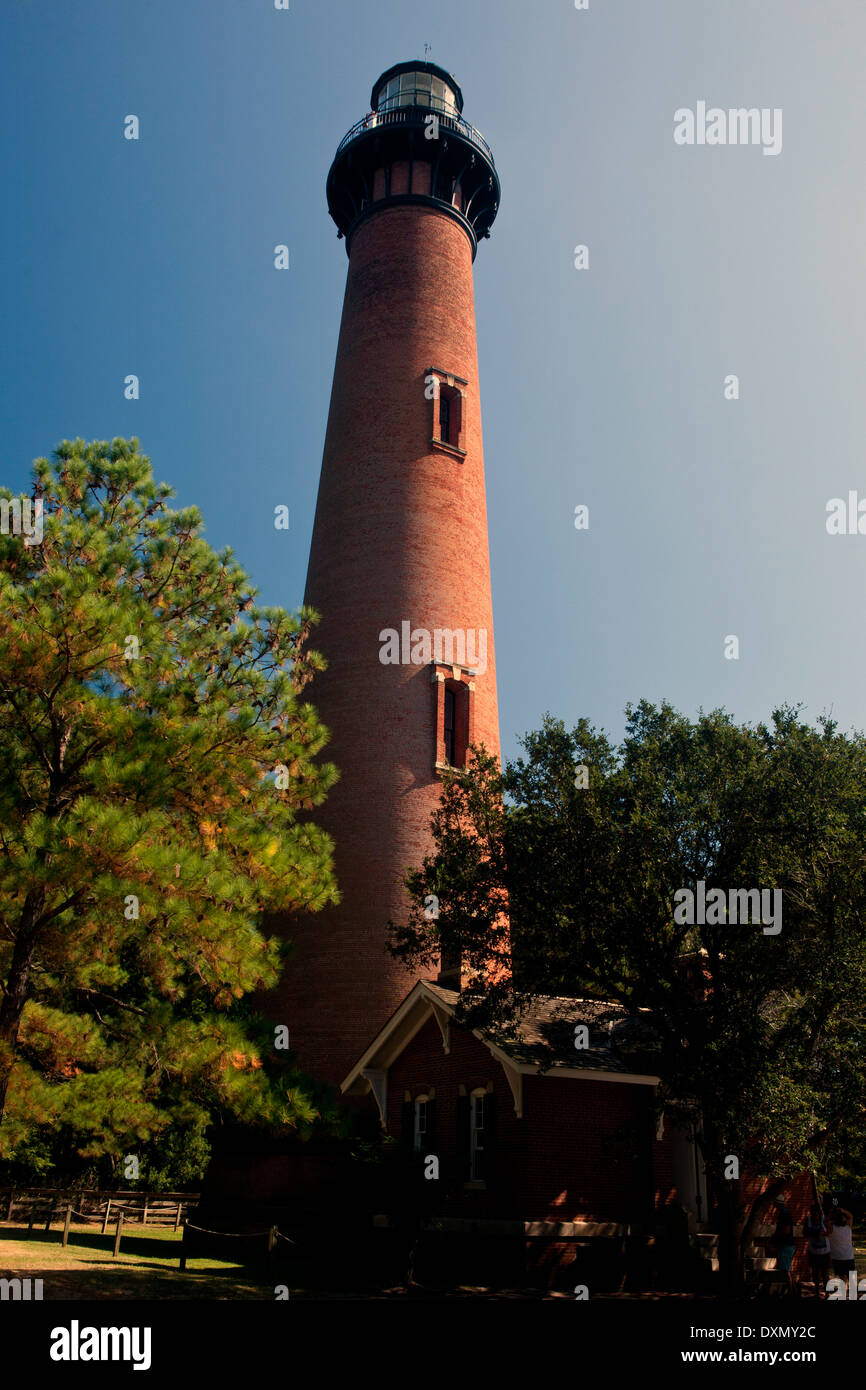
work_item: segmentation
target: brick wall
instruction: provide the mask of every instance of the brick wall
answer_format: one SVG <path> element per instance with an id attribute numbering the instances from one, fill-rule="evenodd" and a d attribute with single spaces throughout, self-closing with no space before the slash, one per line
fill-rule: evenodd
<path id="1" fill-rule="evenodd" d="M 450 1027 L 450 1054 L 444 1054 L 439 1026 L 430 1018 L 389 1069 L 387 1128 L 394 1135 L 400 1137 L 404 1097 L 436 1092 L 436 1151 L 447 1158 L 457 1154 L 457 1097 L 460 1084 L 470 1090 L 491 1084 L 497 1099 L 495 1175 L 486 1194 L 467 1193 L 463 1210 L 527 1220 L 652 1221 L 654 1189 L 666 1181 L 670 1162 L 670 1135 L 657 1142 L 650 1112 L 651 1088 L 641 1085 L 524 1075 L 523 1118 L 516 1118 L 512 1093 L 501 1065 L 481 1042 L 464 1030 Z M 638 1125 L 637 1153 L 633 1152 L 635 1136 L 617 1132 L 630 1121 Z"/>
<path id="2" fill-rule="evenodd" d="M 332 834 L 342 905 L 283 926 L 296 946 L 282 985 L 267 1003 L 270 1015 L 287 1025 L 303 1066 L 328 1080 L 340 1082 L 399 1003 L 416 978 L 385 953 L 386 923 L 406 916 L 403 876 L 430 851 L 429 820 L 441 790 L 435 767 L 435 691 L 428 666 L 381 664 L 379 632 L 408 620 L 415 628 L 487 631 L 487 670 L 475 678 L 475 738 L 498 753 L 498 717 L 470 242 L 463 228 L 448 216 L 424 206 L 393 206 L 363 221 L 353 238 L 307 580 L 306 600 L 322 614 L 312 642 L 330 665 L 308 690 L 333 737 L 325 753 L 340 768 L 341 780 L 314 819 Z M 467 380 L 463 419 L 465 458 L 456 458 L 431 446 L 433 404 L 425 398 L 425 374 L 432 365 Z"/>

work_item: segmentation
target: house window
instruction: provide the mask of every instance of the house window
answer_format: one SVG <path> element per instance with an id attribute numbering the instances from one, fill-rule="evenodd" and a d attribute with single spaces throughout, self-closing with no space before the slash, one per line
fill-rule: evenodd
<path id="1" fill-rule="evenodd" d="M 429 1099 L 426 1095 L 416 1098 L 414 1106 L 414 1150 L 419 1153 L 424 1147 L 428 1131 L 428 1107 Z"/>
<path id="2" fill-rule="evenodd" d="M 470 1181 L 482 1181 L 485 1177 L 485 1114 L 488 1102 L 486 1092 L 479 1090 L 473 1092 L 470 1099 Z"/>

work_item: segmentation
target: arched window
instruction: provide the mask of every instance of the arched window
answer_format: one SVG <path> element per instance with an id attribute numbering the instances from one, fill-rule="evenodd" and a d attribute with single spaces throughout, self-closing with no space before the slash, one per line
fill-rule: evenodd
<path id="1" fill-rule="evenodd" d="M 425 374 L 425 385 L 427 389 L 427 397 L 431 402 L 431 446 L 461 460 L 466 457 L 466 431 L 467 419 L 465 409 L 467 399 L 466 390 L 468 384 L 466 380 L 435 366 L 429 368 Z M 432 395 L 430 393 L 430 377 L 435 378 Z"/>
<path id="2" fill-rule="evenodd" d="M 476 634 L 459 631 L 441 630 L 444 655 L 445 638 L 449 639 L 448 664 L 435 655 L 431 677 L 434 688 L 435 746 L 434 763 L 436 769 L 465 768 L 469 749 L 473 740 L 473 705 L 476 670 L 462 664 L 469 656 L 471 639 L 473 657 L 477 641 L 479 651 L 482 645 Z M 460 665 L 453 664 L 455 646 L 460 646 L 457 654 Z M 435 634 L 437 640 L 441 634 L 438 628 Z"/>

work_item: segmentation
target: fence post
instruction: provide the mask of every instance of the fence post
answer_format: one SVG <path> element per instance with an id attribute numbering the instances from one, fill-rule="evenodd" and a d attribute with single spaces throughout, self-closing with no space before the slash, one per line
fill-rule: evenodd
<path id="1" fill-rule="evenodd" d="M 276 1250 L 277 1244 L 277 1234 L 278 1230 L 277 1226 L 272 1226 L 269 1231 L 268 1236 L 268 1241 L 267 1252 L 269 1257 L 273 1256 Z"/>
<path id="2" fill-rule="evenodd" d="M 108 1197 L 104 1216 L 102 1230 L 102 1234 L 105 1235 L 107 1231 L 111 1206 L 111 1199 Z"/>
<path id="3" fill-rule="evenodd" d="M 179 1229 L 182 1209 L 180 1201 L 178 1201 L 177 1206 L 174 1228 L 176 1232 Z"/>
<path id="4" fill-rule="evenodd" d="M 6 1218 L 7 1222 L 11 1221 L 14 1202 L 14 1186 L 10 1191 L 7 1205 Z"/>
<path id="5" fill-rule="evenodd" d="M 144 1197 L 143 1220 L 142 1224 L 145 1226 L 147 1225 L 148 1210 L 148 1194 L 145 1194 Z"/>
<path id="6" fill-rule="evenodd" d="M 52 1198 L 45 1227 L 45 1233 L 49 1233 L 53 1219 L 56 1201 L 56 1199 Z"/>
<path id="7" fill-rule="evenodd" d="M 31 1201 L 31 1207 L 28 1231 L 32 1231 L 36 1217 L 36 1203 Z"/>
<path id="8" fill-rule="evenodd" d="M 66 1247 L 68 1243 L 69 1232 L 71 1223 L 72 1209 L 72 1205 L 67 1205 L 65 1215 L 64 1227 L 62 1239 L 62 1246 Z"/>
<path id="9" fill-rule="evenodd" d="M 113 1256 L 117 1256 L 120 1248 L 122 1231 L 124 1219 L 123 1208 L 118 1213 L 114 1245 Z"/>
<path id="10" fill-rule="evenodd" d="M 186 1222 L 184 1226 L 182 1238 L 182 1244 L 180 1256 L 180 1270 L 185 1271 L 187 1267 L 187 1256 L 186 1233 Z"/>

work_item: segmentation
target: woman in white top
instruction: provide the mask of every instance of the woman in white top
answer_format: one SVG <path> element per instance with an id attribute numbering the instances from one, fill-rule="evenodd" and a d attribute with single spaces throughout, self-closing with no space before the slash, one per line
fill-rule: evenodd
<path id="1" fill-rule="evenodd" d="M 853 1216 L 849 1211 L 837 1205 L 830 1210 L 826 1225 L 828 1242 L 835 1275 L 842 1277 L 856 1268 L 853 1244 Z"/>

